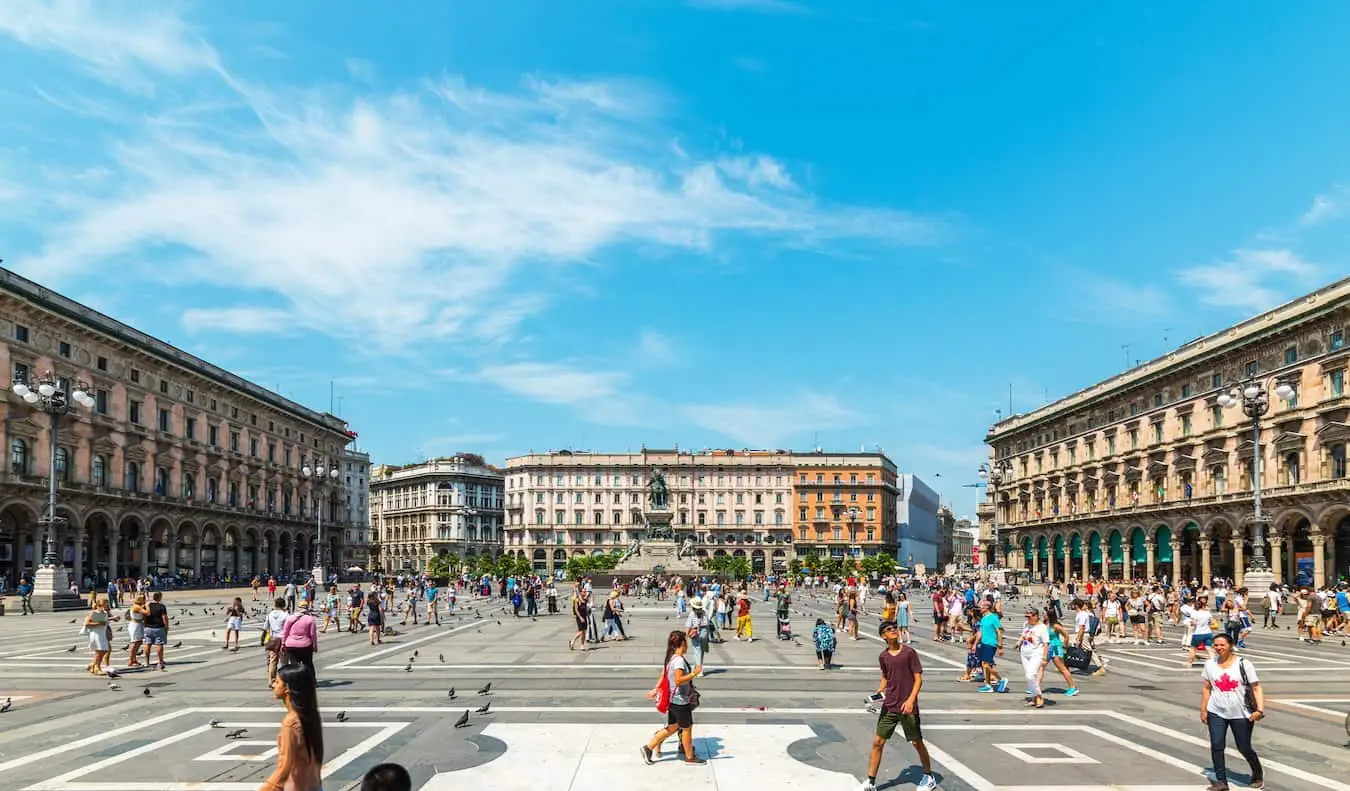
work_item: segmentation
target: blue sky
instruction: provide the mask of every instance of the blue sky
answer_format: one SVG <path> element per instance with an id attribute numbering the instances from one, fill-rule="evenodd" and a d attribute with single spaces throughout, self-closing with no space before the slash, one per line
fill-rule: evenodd
<path id="1" fill-rule="evenodd" d="M 1264 5 L 1247 14 L 1169 4 L 989 3 L 708 0 L 441 2 L 373 5 L 347 2 L 8 2 L 0 13 L 0 257 L 18 271 L 302 402 L 326 409 L 330 379 L 363 447 L 385 462 L 470 449 L 494 458 L 551 448 L 879 446 L 969 514 L 983 433 L 1000 409 L 1026 410 L 1118 371 L 1128 357 L 1144 359 L 1350 272 L 1344 251 L 1350 219 L 1350 110 L 1341 95 L 1350 65 L 1350 3 Z"/>

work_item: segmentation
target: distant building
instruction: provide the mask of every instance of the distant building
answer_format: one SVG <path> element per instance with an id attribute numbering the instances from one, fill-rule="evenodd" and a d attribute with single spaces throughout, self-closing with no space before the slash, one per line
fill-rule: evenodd
<path id="1" fill-rule="evenodd" d="M 346 503 L 346 532 L 341 562 L 343 569 L 357 566 L 367 570 L 371 567 L 369 548 L 370 521 L 369 494 L 370 458 L 368 453 L 349 449 L 342 456 L 341 473 L 344 483 Z"/>
<path id="2" fill-rule="evenodd" d="M 955 522 L 952 539 L 952 548 L 953 562 L 959 566 L 974 564 L 977 565 L 974 555 L 974 550 L 978 537 L 978 527 L 968 519 L 962 518 Z"/>
<path id="3" fill-rule="evenodd" d="M 897 557 L 901 564 L 911 567 L 920 563 L 931 569 L 937 568 L 939 544 L 941 540 L 938 517 L 939 504 L 939 494 L 914 474 L 901 474 L 897 476 L 896 520 L 899 531 L 899 543 Z"/>
<path id="4" fill-rule="evenodd" d="M 419 571 L 435 556 L 455 556 L 461 559 L 500 555 L 503 547 L 503 472 L 475 454 L 461 454 L 403 466 L 377 465 L 372 469 L 370 481 L 371 565 L 386 572 Z"/>

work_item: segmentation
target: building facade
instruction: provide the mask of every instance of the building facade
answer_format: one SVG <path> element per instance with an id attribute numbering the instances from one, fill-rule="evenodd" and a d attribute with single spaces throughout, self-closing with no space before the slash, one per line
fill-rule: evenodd
<path id="1" fill-rule="evenodd" d="M 939 547 L 943 545 L 939 523 L 940 497 L 936 491 L 914 474 L 901 474 L 897 479 L 896 516 L 899 532 L 899 545 L 897 556 L 901 564 L 910 567 L 921 564 L 930 569 L 939 568 Z"/>
<path id="2" fill-rule="evenodd" d="M 1350 575 L 1350 478 L 1347 474 L 1347 445 L 1350 441 L 1350 391 L 1346 387 L 1350 323 L 1350 279 L 1346 279 L 1155 359 L 1040 409 L 999 422 L 989 431 L 990 466 L 1003 473 L 997 486 L 990 484 L 981 522 L 997 528 L 996 557 L 1005 564 L 1060 578 L 1078 576 L 1202 578 L 1220 575 L 1241 579 L 1258 541 L 1278 580 L 1316 584 Z M 1256 384 L 1269 393 L 1269 410 L 1255 425 L 1240 406 L 1224 406 L 1219 397 Z M 1255 485 L 1259 485 L 1264 529 L 1255 529 Z M 1292 399 L 1279 398 L 1274 390 L 1285 383 L 1294 389 Z"/>
<path id="3" fill-rule="evenodd" d="M 371 553 L 373 566 L 387 573 L 423 570 L 434 556 L 455 557 L 464 560 L 485 556 L 496 557 L 502 553 L 504 541 L 504 471 L 486 463 L 481 457 L 471 454 L 461 454 L 403 466 L 375 465 L 370 480 Z"/>
<path id="4" fill-rule="evenodd" d="M 367 571 L 371 566 L 370 552 L 370 516 L 369 485 L 371 466 L 369 453 L 349 448 L 343 454 L 340 467 L 346 499 L 345 508 L 346 524 L 341 563 L 343 569 L 358 567 Z"/>
<path id="5" fill-rule="evenodd" d="M 337 460 L 352 436 L 342 419 L 306 408 L 6 270 L 0 269 L 0 363 L 13 377 L 26 379 L 52 372 L 68 389 L 77 380 L 88 382 L 96 406 L 60 418 L 55 449 L 50 440 L 48 415 L 32 409 L 7 387 L 0 399 L 0 441 L 7 452 L 0 495 L 0 576 L 11 589 L 20 573 L 37 569 L 44 552 L 44 536 L 37 523 L 46 506 L 49 462 L 54 452 L 59 487 L 57 511 L 66 521 L 57 538 L 57 554 L 73 577 L 88 586 L 121 576 L 170 573 L 196 580 L 309 570 L 316 556 L 316 519 L 321 496 L 301 474 L 302 459 Z M 324 522 L 340 522 L 341 486 L 326 491 Z M 329 558 L 341 556 L 341 531 L 329 535 Z"/>
<path id="6" fill-rule="evenodd" d="M 951 562 L 963 567 L 977 563 L 974 547 L 978 534 L 978 528 L 968 519 L 963 518 L 956 520 L 952 536 Z"/>
<path id="7" fill-rule="evenodd" d="M 643 515 L 652 469 L 661 469 L 669 488 L 676 540 L 693 539 L 699 557 L 744 556 L 756 573 L 785 569 L 794 556 L 806 554 L 868 554 L 894 546 L 894 466 L 881 454 L 795 454 L 787 451 L 646 449 L 636 453 L 609 454 L 563 451 L 511 458 L 506 463 L 507 552 L 529 559 L 540 572 L 561 568 L 571 556 L 621 551 L 646 532 Z"/>

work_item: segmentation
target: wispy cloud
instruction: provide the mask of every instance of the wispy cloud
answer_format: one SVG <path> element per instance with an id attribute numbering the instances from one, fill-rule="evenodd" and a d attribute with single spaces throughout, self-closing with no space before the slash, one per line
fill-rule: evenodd
<path id="1" fill-rule="evenodd" d="M 1285 249 L 1237 249 L 1227 260 L 1185 268 L 1178 273 L 1179 282 L 1195 290 L 1201 303 L 1216 307 L 1235 308 L 1258 312 L 1267 310 L 1284 301 L 1291 295 L 1314 285 L 1323 274 L 1320 267 L 1299 257 L 1295 252 Z"/>
<path id="2" fill-rule="evenodd" d="M 833 395 L 810 392 L 804 392 L 785 402 L 775 405 L 763 403 L 707 404 L 683 406 L 679 411 L 686 421 L 692 425 L 717 432 L 752 447 L 782 447 L 789 438 L 800 433 L 849 427 L 861 423 L 864 416 L 844 405 Z"/>
<path id="3" fill-rule="evenodd" d="M 1059 308 L 1060 316 L 1078 321 L 1098 323 L 1118 323 L 1141 318 L 1153 318 L 1170 314 L 1175 306 L 1172 297 L 1163 287 L 1147 282 L 1134 282 L 1089 272 L 1072 272 L 1062 274 L 1062 282 L 1066 293 L 1073 297 Z"/>
<path id="4" fill-rule="evenodd" d="M 202 309 L 191 309 L 184 311 L 181 320 L 182 326 L 188 331 L 193 333 L 213 331 L 243 334 L 285 334 L 295 328 L 290 312 L 282 310 L 254 307 L 238 307 L 236 308 Z"/>
<path id="5" fill-rule="evenodd" d="M 30 14 L 5 14 L 0 34 L 70 54 L 93 68 L 127 63 L 173 81 L 175 98 L 134 113 L 106 154 L 112 176 L 96 191 L 23 173 L 60 200 L 61 211 L 38 226 L 46 241 L 39 254 L 14 264 L 58 287 L 112 261 L 138 262 L 145 278 L 229 288 L 259 295 L 266 308 L 248 304 L 192 316 L 193 327 L 260 332 L 271 310 L 286 310 L 293 323 L 350 340 L 376 352 L 408 351 L 432 341 L 505 342 L 550 303 L 532 275 L 542 267 L 590 260 L 619 245 L 632 243 L 701 254 L 745 242 L 825 249 L 844 242 L 882 247 L 933 243 L 943 238 L 945 221 L 900 210 L 867 206 L 830 206 L 796 185 L 784 164 L 763 153 L 699 157 L 669 144 L 678 134 L 664 115 L 660 92 L 623 78 L 587 81 L 528 76 L 517 91 L 487 91 L 455 76 L 429 81 L 412 91 L 357 96 L 326 86 L 256 86 L 230 74 L 187 24 L 163 9 L 137 17 L 111 18 L 102 3 L 27 3 Z M 155 266 L 151 254 L 167 249 L 194 260 L 187 266 Z M 119 95 L 111 90 L 96 101 L 115 108 Z"/>
<path id="6" fill-rule="evenodd" d="M 610 371 L 590 371 L 564 364 L 528 362 L 484 366 L 469 378 L 495 385 L 506 390 L 546 404 L 573 405 L 614 397 L 629 378 L 626 374 Z"/>
<path id="7" fill-rule="evenodd" d="M 788 0 L 687 0 L 688 5 L 698 8 L 729 11 L 752 11 L 765 13 L 788 14 L 801 14 L 809 10 L 807 6 L 802 3 Z"/>
<path id="8" fill-rule="evenodd" d="M 1309 209 L 1301 216 L 1299 224 L 1304 228 L 1310 228 L 1345 215 L 1350 208 L 1350 187 L 1337 185 L 1330 192 L 1315 196 Z"/>
<path id="9" fill-rule="evenodd" d="M 651 366 L 666 366 L 678 363 L 681 357 L 673 342 L 663 334 L 653 329 L 645 329 L 639 337 L 637 352 L 639 360 L 643 364 Z"/>

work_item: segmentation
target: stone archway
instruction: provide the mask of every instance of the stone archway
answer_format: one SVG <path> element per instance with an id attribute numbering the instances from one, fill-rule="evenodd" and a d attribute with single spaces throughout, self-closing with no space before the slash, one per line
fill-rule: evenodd
<path id="1" fill-rule="evenodd" d="M 223 539 L 223 532 L 219 525 L 212 523 L 208 523 L 202 528 L 198 552 L 198 566 L 200 577 L 203 582 L 215 581 L 222 572 L 222 563 L 221 550 Z"/>
<path id="2" fill-rule="evenodd" d="M 84 522 L 82 555 L 82 578 L 80 582 L 82 587 L 97 588 L 105 588 L 108 578 L 108 563 L 110 555 L 110 535 L 116 521 L 112 515 L 100 509 L 95 509 L 87 514 Z"/>
<path id="3" fill-rule="evenodd" d="M 1172 544 L 1173 538 L 1171 527 L 1163 523 L 1155 527 L 1153 536 L 1155 551 L 1154 575 L 1160 580 L 1169 579 L 1175 584 L 1180 580 L 1176 572 L 1177 566 Z"/>
<path id="4" fill-rule="evenodd" d="M 110 566 L 110 573 L 117 579 L 138 577 L 145 574 L 144 555 L 147 532 L 146 522 L 139 514 L 123 514 L 112 537 L 116 542 L 114 553 L 114 561 Z"/>
<path id="5" fill-rule="evenodd" d="M 177 531 L 167 517 L 159 516 L 153 519 L 148 530 L 144 555 L 146 562 L 146 573 L 154 575 L 169 574 L 171 563 L 171 556 Z"/>
<path id="6" fill-rule="evenodd" d="M 1148 560 L 1147 553 L 1147 534 L 1142 526 L 1135 526 L 1129 533 L 1129 545 L 1126 557 L 1128 561 L 1126 567 L 1128 571 L 1127 579 L 1146 579 L 1149 575 L 1147 564 Z"/>

